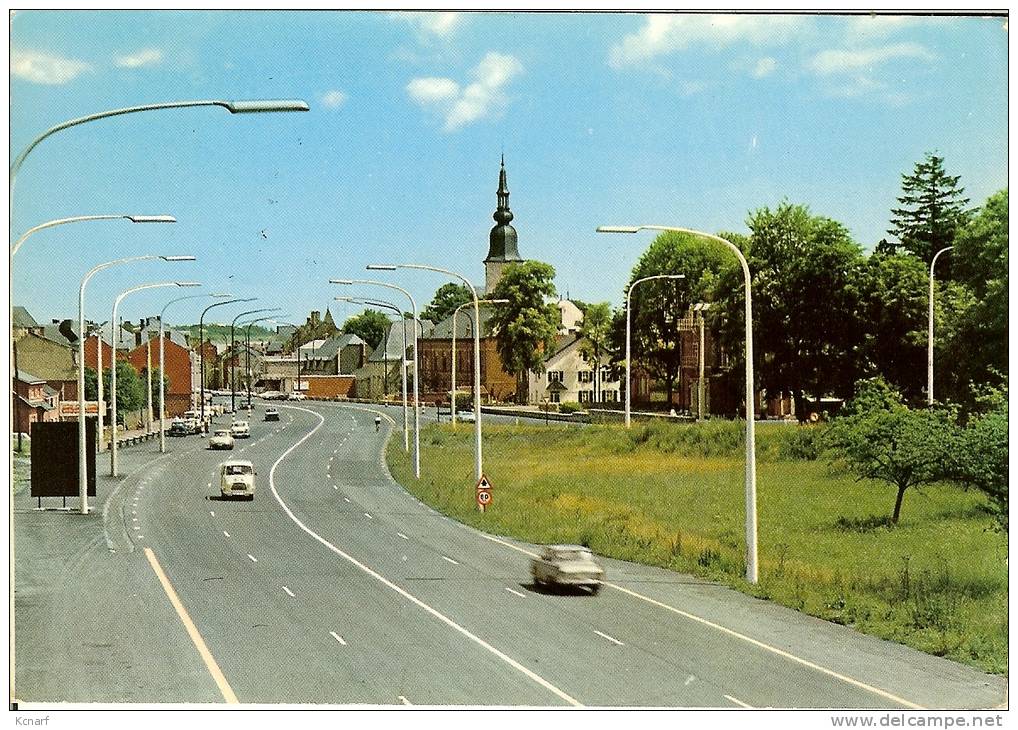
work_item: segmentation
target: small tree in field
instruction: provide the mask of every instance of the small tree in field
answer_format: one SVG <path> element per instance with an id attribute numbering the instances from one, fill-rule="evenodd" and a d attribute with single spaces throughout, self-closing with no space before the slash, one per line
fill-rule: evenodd
<path id="1" fill-rule="evenodd" d="M 857 383 L 856 394 L 830 428 L 828 445 L 835 460 L 862 479 L 869 479 L 890 484 L 897 490 L 891 521 L 898 524 L 904 494 L 909 489 L 945 479 L 951 470 L 959 439 L 955 411 L 946 408 L 910 409 L 904 403 L 899 393 L 891 388 L 880 377 Z"/>
<path id="2" fill-rule="evenodd" d="M 975 400 L 981 411 L 971 415 L 969 421 L 960 438 L 960 448 L 956 451 L 954 478 L 963 483 L 975 486 L 988 496 L 998 525 L 1004 532 L 1008 532 L 1008 389 L 1006 383 L 1002 386 L 978 389 Z"/>

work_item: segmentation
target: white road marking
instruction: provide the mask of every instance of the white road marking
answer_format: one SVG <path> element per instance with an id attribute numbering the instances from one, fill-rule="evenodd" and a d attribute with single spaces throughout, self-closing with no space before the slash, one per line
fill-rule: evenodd
<path id="1" fill-rule="evenodd" d="M 694 675 L 689 675 L 685 681 L 683 686 L 687 686 L 692 683 L 695 679 Z"/>
<path id="2" fill-rule="evenodd" d="M 210 511 L 210 515 L 213 517 L 215 517 L 215 513 L 214 511 Z"/>
<path id="3" fill-rule="evenodd" d="M 624 646 L 624 643 L 620 641 L 609 635 L 597 630 L 593 632 L 619 646 Z"/>
<path id="4" fill-rule="evenodd" d="M 344 497 L 344 500 L 348 503 L 352 502 L 351 501 L 348 497 Z"/>
<path id="5" fill-rule="evenodd" d="M 211 488 L 212 487 L 212 483 L 210 482 L 208 483 L 207 484 L 207 488 Z"/>
<path id="6" fill-rule="evenodd" d="M 337 491 L 338 491 L 338 487 L 337 485 L 333 485 L 333 489 Z"/>
<path id="7" fill-rule="evenodd" d="M 306 526 L 292 511 L 281 498 L 274 483 L 274 473 L 279 464 L 325 423 L 325 418 L 316 412 L 303 408 L 289 407 L 313 415 L 319 419 L 319 423 L 310 431 L 297 441 L 276 460 L 270 470 L 269 477 L 269 486 L 278 504 L 294 523 L 323 546 L 341 557 L 468 639 L 474 642 L 564 701 L 573 706 L 582 707 L 581 703 L 563 691 L 440 612 L 345 552 Z M 393 420 L 386 415 L 387 420 Z"/>
<path id="8" fill-rule="evenodd" d="M 736 698 L 726 694 L 727 695 L 723 695 L 726 699 L 739 706 L 743 708 L 753 709 L 754 708 L 750 705 L 741 701 Z"/>
<path id="9" fill-rule="evenodd" d="M 369 513 L 365 512 L 364 515 L 365 516 L 369 519 L 373 519 L 372 517 Z"/>
<path id="10" fill-rule="evenodd" d="M 514 589 L 507 587 L 506 586 L 505 590 L 511 593 L 520 597 L 525 598 L 525 594 L 522 593 Z"/>
<path id="11" fill-rule="evenodd" d="M 288 587 L 284 585 L 282 588 L 289 596 L 294 597 L 295 597 L 295 595 Z"/>
<path id="12" fill-rule="evenodd" d="M 405 540 L 409 540 L 410 538 L 404 534 L 400 532 L 397 533 L 399 537 Z"/>
<path id="13" fill-rule="evenodd" d="M 230 534 L 226 531 L 224 529 L 223 533 L 225 537 L 229 538 L 230 536 Z"/>
<path id="14" fill-rule="evenodd" d="M 252 562 L 258 562 L 256 558 L 252 555 L 250 554 L 246 555 L 249 557 Z"/>
<path id="15" fill-rule="evenodd" d="M 345 646 L 347 643 L 342 637 L 335 632 L 334 631 L 330 631 L 330 633 L 340 644 Z"/>
<path id="16" fill-rule="evenodd" d="M 445 560 L 455 565 L 459 565 L 459 563 L 453 559 L 449 557 L 442 555 L 441 557 Z"/>
<path id="17" fill-rule="evenodd" d="M 140 530 L 140 527 L 135 525 L 133 529 L 136 531 Z"/>
<path id="18" fill-rule="evenodd" d="M 396 698 L 399 699 L 403 705 L 412 706 L 412 703 L 404 696 L 401 695 Z"/>

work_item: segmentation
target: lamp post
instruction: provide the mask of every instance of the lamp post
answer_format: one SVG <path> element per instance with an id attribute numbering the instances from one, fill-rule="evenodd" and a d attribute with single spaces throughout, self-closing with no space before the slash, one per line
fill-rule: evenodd
<path id="1" fill-rule="evenodd" d="M 631 427 L 631 295 L 634 288 L 640 283 L 651 280 L 670 279 L 682 279 L 686 276 L 682 274 L 663 274 L 644 277 L 635 281 L 628 287 L 626 300 L 626 386 L 625 409 L 624 424 L 627 429 Z"/>
<path id="2" fill-rule="evenodd" d="M 246 311 L 238 314 L 231 323 L 230 371 L 231 395 L 231 412 L 235 412 L 235 398 L 236 394 L 235 383 L 236 368 L 234 363 L 236 359 L 235 344 L 235 327 L 238 319 L 244 316 L 267 312 L 275 312 L 279 310 L 279 306 L 274 308 L 264 308 Z"/>
<path id="3" fill-rule="evenodd" d="M 36 232 L 49 228 L 70 223 L 91 221 L 114 220 L 127 220 L 133 223 L 175 223 L 176 219 L 169 215 L 143 215 L 121 214 L 106 214 L 102 215 L 84 215 L 52 220 L 34 227 L 25 232 L 14 244 L 11 249 L 10 255 L 12 259 L 26 240 Z"/>
<path id="4" fill-rule="evenodd" d="M 705 417 L 705 387 L 704 383 L 705 373 L 705 330 L 704 313 L 711 307 L 710 303 L 699 302 L 694 305 L 694 311 L 698 313 L 699 327 L 699 345 L 698 349 L 699 357 L 698 390 L 697 406 L 698 416 L 698 421 L 703 421 Z"/>
<path id="5" fill-rule="evenodd" d="M 460 305 L 454 309 L 452 322 L 451 355 L 451 422 L 454 430 L 456 426 L 456 345 L 457 332 L 456 321 L 459 311 L 465 307 L 470 306 L 474 302 L 467 302 Z M 499 304 L 508 303 L 510 300 L 502 299 L 481 299 L 478 303 Z M 479 329 L 479 323 L 474 324 L 475 329 Z"/>
<path id="6" fill-rule="evenodd" d="M 246 352 L 246 366 L 245 366 L 247 378 L 247 407 L 250 411 L 252 404 L 251 383 L 252 379 L 250 361 L 250 331 L 252 326 L 259 322 L 270 321 L 274 320 L 274 317 L 261 317 L 241 324 L 246 326 L 245 338 Z M 289 316 L 287 315 L 275 315 L 278 316 Z"/>
<path id="7" fill-rule="evenodd" d="M 160 260 L 172 262 L 196 260 L 194 256 L 174 256 L 144 255 L 118 259 L 97 265 L 87 272 L 81 281 L 79 288 L 78 315 L 79 328 L 78 357 L 78 386 L 79 474 L 79 497 L 81 514 L 88 514 L 87 489 L 87 442 L 85 430 L 85 395 L 84 378 L 85 358 L 84 347 L 85 319 L 84 296 L 87 283 L 95 273 L 113 266 L 133 262 L 151 260 Z M 100 416 L 99 425 L 101 426 L 102 397 L 98 399 Z M 101 365 L 98 374 L 99 384 L 103 383 Z M 100 335 L 98 349 L 100 353 L 102 343 Z M 101 443 L 102 435 L 100 430 L 98 439 Z"/>
<path id="8" fill-rule="evenodd" d="M 384 300 L 347 297 L 335 297 L 334 300 L 360 303 L 393 311 L 401 322 L 403 344 L 401 360 L 401 379 L 403 406 L 403 426 L 405 451 L 409 453 L 409 435 L 408 412 L 407 384 L 405 363 L 407 347 L 405 320 L 402 310 L 394 304 Z M 387 358 L 388 327 L 386 328 L 385 339 L 383 345 L 383 387 L 387 396 L 388 365 Z M 415 331 L 417 326 L 415 322 Z"/>
<path id="9" fill-rule="evenodd" d="M 752 584 L 758 583 L 756 497 L 755 414 L 752 329 L 751 276 L 747 261 L 741 250 L 733 243 L 723 238 L 704 232 L 687 228 L 652 225 L 635 226 L 598 226 L 597 231 L 603 233 L 634 233 L 644 230 L 666 231 L 690 234 L 720 243 L 729 248 L 737 257 L 743 270 L 745 293 L 745 379 L 746 453 L 745 460 L 746 560 L 746 581 Z"/>
<path id="10" fill-rule="evenodd" d="M 379 286 L 400 292 L 410 301 L 414 323 L 414 337 L 413 362 L 414 374 L 413 378 L 414 400 L 414 470 L 416 478 L 420 479 L 420 411 L 419 384 L 420 374 L 418 360 L 418 312 L 416 302 L 412 296 L 406 289 L 390 283 L 381 281 L 357 279 L 330 279 L 330 283 L 344 285 L 363 284 Z M 375 265 L 365 267 L 370 270 L 394 270 L 396 267 L 379 267 Z M 401 359 L 401 368 L 406 369 L 406 357 L 404 349 Z M 403 325 L 405 331 L 405 321 Z"/>
<path id="11" fill-rule="evenodd" d="M 237 298 L 226 301 L 215 303 L 205 308 L 200 316 L 199 327 L 200 371 L 200 413 L 203 432 L 205 427 L 205 345 L 203 331 L 203 322 L 205 314 L 213 308 L 235 303 L 255 301 L 258 298 Z"/>
<path id="12" fill-rule="evenodd" d="M 949 246 L 938 251 L 931 260 L 929 278 L 928 317 L 928 345 L 927 349 L 928 405 L 932 406 L 934 402 L 934 288 L 934 267 L 939 256 L 955 247 Z"/>
<path id="13" fill-rule="evenodd" d="M 159 315 L 159 338 L 160 342 L 159 353 L 159 368 L 160 372 L 159 393 L 159 419 L 160 453 L 165 453 L 165 424 L 164 364 L 164 316 L 167 309 L 171 304 L 185 300 L 210 297 L 215 298 L 228 298 L 233 295 L 225 293 L 211 293 L 185 296 L 173 299 L 166 303 Z"/>
<path id="14" fill-rule="evenodd" d="M 115 351 L 111 371 L 111 439 L 110 476 L 118 477 L 117 464 L 117 395 L 116 354 Z M 122 299 L 131 294 L 143 290 L 175 286 L 184 287 L 201 286 L 196 282 L 178 282 L 170 281 L 164 282 L 143 284 L 129 289 L 118 295 L 114 302 L 112 312 L 112 322 L 117 322 L 117 311 Z M 151 398 L 151 392 L 149 388 L 149 395 Z"/>

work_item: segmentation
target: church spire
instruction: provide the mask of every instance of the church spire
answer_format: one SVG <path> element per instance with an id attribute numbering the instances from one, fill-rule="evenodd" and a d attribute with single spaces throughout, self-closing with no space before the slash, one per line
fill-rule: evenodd
<path id="1" fill-rule="evenodd" d="M 510 223 L 514 217 L 509 207 L 509 191 L 507 187 L 507 181 L 503 153 L 501 161 L 501 165 L 499 177 L 499 186 L 497 192 L 497 208 L 492 218 L 499 224 L 504 226 Z"/>

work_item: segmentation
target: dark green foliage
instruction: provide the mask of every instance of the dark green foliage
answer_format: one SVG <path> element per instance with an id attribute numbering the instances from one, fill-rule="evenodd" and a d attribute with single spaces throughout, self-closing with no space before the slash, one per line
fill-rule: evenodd
<path id="1" fill-rule="evenodd" d="M 943 167 L 944 158 L 927 152 L 924 160 L 915 164 L 912 175 L 902 174 L 902 196 L 897 199 L 901 207 L 892 209 L 891 227 L 887 232 L 898 238 L 901 247 L 928 265 L 937 251 L 953 244 L 956 231 L 966 223 L 968 214 L 964 206 L 970 201 L 962 196 L 965 189 L 958 186 L 959 176 L 948 176 Z"/>
<path id="2" fill-rule="evenodd" d="M 383 339 L 390 322 L 389 318 L 380 311 L 372 309 L 365 309 L 362 313 L 349 318 L 344 323 L 341 331 L 345 334 L 355 334 L 368 343 L 372 349 L 376 348 Z"/>
<path id="3" fill-rule="evenodd" d="M 571 414 L 582 410 L 582 407 L 580 403 L 573 401 L 568 401 L 559 403 L 559 412 L 565 414 Z"/>
<path id="4" fill-rule="evenodd" d="M 470 290 L 465 284 L 447 283 L 438 288 L 432 300 L 423 310 L 420 315 L 422 319 L 438 323 L 451 316 L 457 307 L 473 300 L 473 296 Z"/>
<path id="5" fill-rule="evenodd" d="M 980 410 L 970 416 L 968 423 L 961 435 L 953 467 L 953 476 L 960 482 L 974 486 L 982 491 L 989 497 L 992 511 L 1002 529 L 1008 532 L 1008 390 L 1006 383 L 1000 388 L 989 387 L 981 389 L 976 398 Z"/>
<path id="6" fill-rule="evenodd" d="M 600 402 L 601 369 L 604 364 L 612 359 L 612 332 L 613 316 L 608 302 L 590 304 L 586 307 L 580 333 L 584 340 L 579 346 L 581 356 L 586 363 L 591 366 L 594 374 L 593 385 L 594 402 Z"/>

